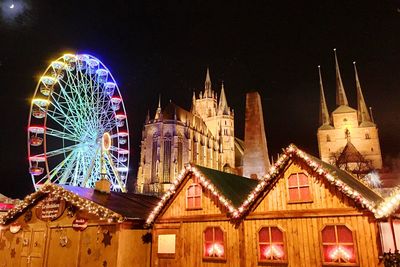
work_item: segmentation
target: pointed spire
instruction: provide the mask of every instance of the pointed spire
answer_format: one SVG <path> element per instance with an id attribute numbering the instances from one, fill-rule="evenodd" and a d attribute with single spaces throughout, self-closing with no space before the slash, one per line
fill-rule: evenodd
<path id="1" fill-rule="evenodd" d="M 191 112 L 194 114 L 196 113 L 196 98 L 195 91 L 193 91 L 192 102 Z"/>
<path id="2" fill-rule="evenodd" d="M 343 84 L 341 77 L 338 61 L 337 59 L 336 48 L 334 50 L 335 59 L 336 75 L 336 102 L 338 106 L 343 105 L 349 106 L 348 105 L 348 101 L 345 92 Z"/>
<path id="3" fill-rule="evenodd" d="M 222 115 L 228 115 L 230 114 L 229 109 L 226 98 L 224 90 L 224 84 L 222 81 L 221 91 L 219 100 L 218 109 L 218 114 Z"/>
<path id="4" fill-rule="evenodd" d="M 362 91 L 358 75 L 357 67 L 356 66 L 356 62 L 353 62 L 354 67 L 356 84 L 357 92 L 357 105 L 358 115 L 358 119 L 360 123 L 365 122 L 372 122 L 364 97 Z"/>
<path id="5" fill-rule="evenodd" d="M 322 80 L 321 69 L 320 65 L 318 65 L 319 78 L 320 86 L 320 125 L 329 125 L 330 123 L 329 113 L 328 110 L 325 98 L 323 84 Z"/>
<path id="6" fill-rule="evenodd" d="M 207 66 L 207 70 L 205 84 L 205 88 L 204 97 L 211 97 L 211 81 L 210 76 L 209 69 Z"/>
<path id="7" fill-rule="evenodd" d="M 155 118 L 155 120 L 161 119 L 161 114 L 162 110 L 161 109 L 161 93 L 159 96 L 158 107 L 156 111 Z"/>

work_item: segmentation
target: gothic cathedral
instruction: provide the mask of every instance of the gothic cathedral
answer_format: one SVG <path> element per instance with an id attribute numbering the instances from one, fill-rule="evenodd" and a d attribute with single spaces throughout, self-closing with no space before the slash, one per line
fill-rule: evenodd
<path id="1" fill-rule="evenodd" d="M 160 102 L 152 120 L 148 113 L 142 134 L 140 159 L 137 178 L 136 192 L 141 193 L 159 195 L 165 192 L 186 163 L 192 163 L 210 168 L 232 172 L 240 171 L 243 154 L 243 141 L 234 137 L 234 111 L 228 106 L 223 83 L 221 88 L 219 100 L 216 93 L 212 88 L 209 70 L 207 70 L 204 89 L 197 98 L 193 92 L 192 106 L 190 112 L 171 102 L 162 110 Z"/>
<path id="2" fill-rule="evenodd" d="M 367 107 L 361 88 L 355 63 L 354 64 L 355 77 L 357 94 L 357 110 L 350 107 L 346 95 L 342 81 L 335 49 L 335 56 L 336 78 L 336 109 L 329 115 L 324 93 L 320 67 L 319 68 L 320 90 L 320 126 L 318 129 L 317 135 L 320 158 L 326 162 L 337 165 L 343 169 L 350 171 L 358 175 L 364 175 L 374 169 L 382 169 L 382 158 L 377 127 L 370 112 Z"/>

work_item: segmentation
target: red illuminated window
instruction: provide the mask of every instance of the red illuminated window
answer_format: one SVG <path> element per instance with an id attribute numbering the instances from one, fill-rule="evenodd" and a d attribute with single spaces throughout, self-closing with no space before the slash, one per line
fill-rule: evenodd
<path id="1" fill-rule="evenodd" d="M 187 191 L 186 200 L 187 198 L 186 205 L 187 209 L 201 209 L 201 203 L 202 189 L 200 185 L 196 183 L 193 183 L 195 184 L 191 184 L 188 188 Z"/>
<path id="2" fill-rule="evenodd" d="M 277 227 L 262 227 L 258 233 L 258 237 L 259 261 L 265 261 L 284 262 L 286 259 L 285 254 L 284 239 L 283 232 Z"/>
<path id="3" fill-rule="evenodd" d="M 225 249 L 224 234 L 223 230 L 219 227 L 207 227 L 204 232 L 204 258 L 209 259 L 220 259 L 224 260 L 225 258 Z"/>
<path id="4" fill-rule="evenodd" d="M 353 237 L 353 232 L 349 228 L 344 225 L 331 225 L 323 227 L 325 228 L 322 231 L 323 258 L 324 263 L 333 263 L 347 265 L 352 263 L 356 263 L 355 250 L 354 242 Z"/>
<path id="5" fill-rule="evenodd" d="M 303 173 L 296 173 L 291 175 L 290 175 L 288 179 L 289 199 L 290 202 L 308 202 L 312 201 L 310 189 L 309 180 L 307 175 Z"/>

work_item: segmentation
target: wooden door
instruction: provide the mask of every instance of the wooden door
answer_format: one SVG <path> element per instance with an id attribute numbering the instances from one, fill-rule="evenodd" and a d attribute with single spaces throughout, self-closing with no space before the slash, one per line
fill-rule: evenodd
<path id="1" fill-rule="evenodd" d="M 21 258 L 21 262 L 20 267 L 38 267 L 42 266 L 43 262 L 43 257 L 45 249 L 46 241 L 46 228 L 39 228 L 37 229 L 33 229 L 29 231 L 24 231 L 22 234 L 22 245 Z"/>

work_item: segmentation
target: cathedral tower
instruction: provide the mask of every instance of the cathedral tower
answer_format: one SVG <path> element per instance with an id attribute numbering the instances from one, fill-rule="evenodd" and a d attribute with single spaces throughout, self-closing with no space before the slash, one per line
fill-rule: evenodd
<path id="1" fill-rule="evenodd" d="M 382 169 L 382 159 L 377 126 L 372 119 L 368 111 L 362 91 L 355 62 L 354 66 L 357 96 L 357 110 L 349 106 L 342 80 L 335 48 L 335 50 L 336 90 L 336 109 L 332 112 L 330 118 L 325 98 L 320 66 L 319 68 L 320 96 L 320 126 L 317 133 L 318 144 L 320 157 L 323 161 L 335 164 L 348 170 L 353 172 L 362 174 L 373 169 Z"/>

